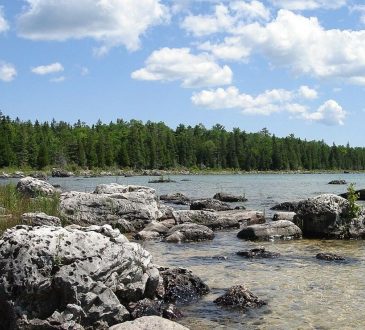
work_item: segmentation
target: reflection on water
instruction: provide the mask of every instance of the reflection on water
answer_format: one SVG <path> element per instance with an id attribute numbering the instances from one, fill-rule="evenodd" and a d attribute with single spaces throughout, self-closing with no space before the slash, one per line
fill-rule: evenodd
<path id="1" fill-rule="evenodd" d="M 300 240 L 294 241 L 253 243 L 236 239 L 237 230 L 216 233 L 216 238 L 211 242 L 184 244 L 169 244 L 161 242 L 146 242 L 142 244 L 153 254 L 155 263 L 161 265 L 187 267 L 205 280 L 211 289 L 211 293 L 194 305 L 182 308 L 186 317 L 179 322 L 193 329 L 365 329 L 365 242 L 361 241 Z M 51 182 L 59 184 L 67 190 L 92 191 L 98 183 L 140 184 L 155 187 L 158 194 L 181 192 L 193 198 L 211 197 L 217 192 L 222 191 L 235 194 L 245 194 L 248 199 L 245 205 L 250 208 L 271 214 L 270 207 L 279 202 L 297 200 L 323 193 L 343 193 L 347 186 L 327 185 L 330 180 L 341 179 L 355 183 L 358 188 L 365 188 L 365 174 L 342 174 L 296 175 L 283 175 L 170 176 L 177 183 L 159 184 L 147 184 L 151 177 L 112 177 L 81 179 L 69 178 L 58 179 L 52 177 Z M 269 305 L 246 313 L 240 313 L 218 307 L 212 301 L 224 292 L 227 287 L 245 283 L 259 298 L 267 301 Z M 280 253 L 281 257 L 275 259 L 249 260 L 236 255 L 236 251 L 249 249 L 263 245 L 267 250 Z M 346 262 L 329 262 L 316 260 L 315 255 L 320 252 L 332 252 L 346 257 Z M 180 181 L 187 178 L 192 181 Z"/>

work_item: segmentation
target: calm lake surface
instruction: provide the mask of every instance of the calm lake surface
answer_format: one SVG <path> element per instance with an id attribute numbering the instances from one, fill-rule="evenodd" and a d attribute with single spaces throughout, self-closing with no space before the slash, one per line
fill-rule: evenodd
<path id="1" fill-rule="evenodd" d="M 365 329 L 365 241 L 303 240 L 255 243 L 239 240 L 236 236 L 238 230 L 229 231 L 217 232 L 214 241 L 208 242 L 181 244 L 169 244 L 161 242 L 142 242 L 143 246 L 152 253 L 155 263 L 159 265 L 186 267 L 202 278 L 211 288 L 211 293 L 195 304 L 182 308 L 185 317 L 178 322 L 192 329 Z M 156 189 L 158 194 L 181 192 L 190 197 L 211 197 L 217 192 L 222 191 L 235 194 L 245 194 L 248 199 L 244 204 L 247 208 L 265 212 L 268 217 L 273 213 L 269 208 L 280 202 L 297 200 L 325 193 L 341 193 L 346 191 L 346 185 L 327 185 L 330 180 L 341 179 L 355 183 L 358 189 L 365 188 L 365 174 L 246 174 L 244 175 L 169 176 L 177 183 L 149 184 L 150 177 L 61 178 L 63 179 L 50 178 L 50 182 L 60 184 L 64 190 L 92 191 L 99 183 L 139 184 L 151 186 Z M 246 284 L 260 299 L 267 300 L 268 306 L 245 313 L 241 313 L 216 307 L 213 300 L 223 293 L 225 289 L 237 284 Z M 282 254 L 278 259 L 251 261 L 235 255 L 236 251 L 249 249 L 263 245 L 266 249 Z M 314 256 L 319 252 L 332 252 L 346 257 L 346 262 L 331 263 L 317 260 Z M 216 256 L 227 256 L 226 260 L 217 259 Z"/>

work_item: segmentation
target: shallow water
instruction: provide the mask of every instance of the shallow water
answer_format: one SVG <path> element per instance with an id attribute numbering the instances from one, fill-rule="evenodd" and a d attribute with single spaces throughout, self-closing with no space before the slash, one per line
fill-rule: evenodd
<path id="1" fill-rule="evenodd" d="M 229 231 L 217 232 L 214 241 L 185 244 L 169 244 L 161 242 L 143 242 L 143 246 L 153 254 L 155 263 L 160 265 L 186 267 L 202 278 L 211 287 L 211 293 L 195 304 L 182 308 L 185 317 L 179 322 L 193 329 L 365 329 L 365 241 L 300 240 L 255 243 L 236 239 L 237 230 Z M 173 192 L 181 192 L 191 197 L 211 197 L 218 191 L 237 194 L 245 194 L 248 200 L 245 204 L 248 208 L 265 211 L 268 216 L 273 212 L 268 209 L 278 202 L 297 200 L 323 193 L 340 193 L 346 191 L 346 186 L 327 185 L 332 179 L 344 179 L 348 182 L 354 182 L 358 188 L 365 188 L 365 174 L 305 174 L 269 175 L 262 175 L 182 176 L 170 176 L 177 183 L 157 184 L 147 184 L 151 177 L 113 177 L 78 179 L 73 178 L 51 179 L 51 183 L 57 183 L 67 190 L 92 191 L 98 183 L 142 184 L 156 188 L 158 194 Z M 216 307 L 213 300 L 223 293 L 227 287 L 244 283 L 261 299 L 267 301 L 268 305 L 245 313 L 241 313 Z M 236 251 L 249 249 L 263 245 L 267 250 L 281 253 L 278 259 L 248 260 L 236 255 Z M 315 255 L 320 252 L 330 252 L 346 256 L 346 262 L 329 262 L 316 260 Z M 227 256 L 226 260 L 217 259 L 216 256 Z M 187 178 L 192 181 L 180 181 Z"/>

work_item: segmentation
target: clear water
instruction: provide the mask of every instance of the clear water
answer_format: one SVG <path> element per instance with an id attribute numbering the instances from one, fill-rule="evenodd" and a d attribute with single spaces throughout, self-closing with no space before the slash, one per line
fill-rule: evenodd
<path id="1" fill-rule="evenodd" d="M 211 287 L 211 293 L 195 304 L 182 308 L 185 317 L 179 322 L 192 329 L 365 329 L 365 241 L 304 240 L 255 243 L 236 239 L 237 230 L 229 231 L 217 232 L 214 241 L 185 244 L 169 244 L 161 242 L 147 242 L 141 243 L 154 255 L 154 262 L 160 265 L 186 267 L 201 277 Z M 279 202 L 297 200 L 323 193 L 341 193 L 346 191 L 346 186 L 328 185 L 330 180 L 341 179 L 356 183 L 357 188 L 365 188 L 365 174 L 261 174 L 259 175 L 242 175 L 170 176 L 177 183 L 157 184 L 147 184 L 151 177 L 131 177 L 75 178 L 51 179 L 51 183 L 57 183 L 67 190 L 92 191 L 98 183 L 142 184 L 156 188 L 158 194 L 174 192 L 181 192 L 191 197 L 211 197 L 218 191 L 237 194 L 245 194 L 248 200 L 245 204 L 248 208 L 264 211 L 270 216 L 269 208 Z M 267 301 L 268 305 L 261 308 L 244 313 L 223 309 L 214 305 L 213 300 L 224 292 L 226 288 L 238 284 L 245 284 L 262 299 Z M 235 255 L 236 251 L 250 249 L 261 245 L 270 251 L 282 253 L 279 259 L 251 261 Z M 336 253 L 346 257 L 346 261 L 333 263 L 317 260 L 314 255 L 323 251 Z M 215 256 L 226 256 L 227 260 L 218 260 Z M 185 178 L 191 181 L 180 181 Z"/>

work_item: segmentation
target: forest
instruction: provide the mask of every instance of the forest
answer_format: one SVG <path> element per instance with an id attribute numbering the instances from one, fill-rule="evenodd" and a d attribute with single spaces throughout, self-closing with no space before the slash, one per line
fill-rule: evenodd
<path id="1" fill-rule="evenodd" d="M 277 137 L 264 128 L 258 132 L 252 134 L 236 128 L 229 132 L 219 123 L 209 129 L 200 124 L 192 127 L 181 124 L 175 129 L 170 128 L 162 122 L 155 123 L 149 121 L 145 123 L 135 120 L 125 121 L 121 119 L 105 124 L 100 121 L 91 126 L 79 121 L 73 125 L 62 121 L 42 122 L 21 121 L 18 117 L 14 120 L 0 112 L 0 168 L 8 167 L 41 169 L 51 166 L 61 167 L 72 166 L 89 169 L 114 167 L 140 169 L 170 169 L 174 168 L 199 169 L 236 169 L 248 171 L 310 170 L 365 170 L 365 148 L 336 145 L 328 145 L 322 141 L 308 141 L 297 138 L 292 134 L 286 137 Z"/>

